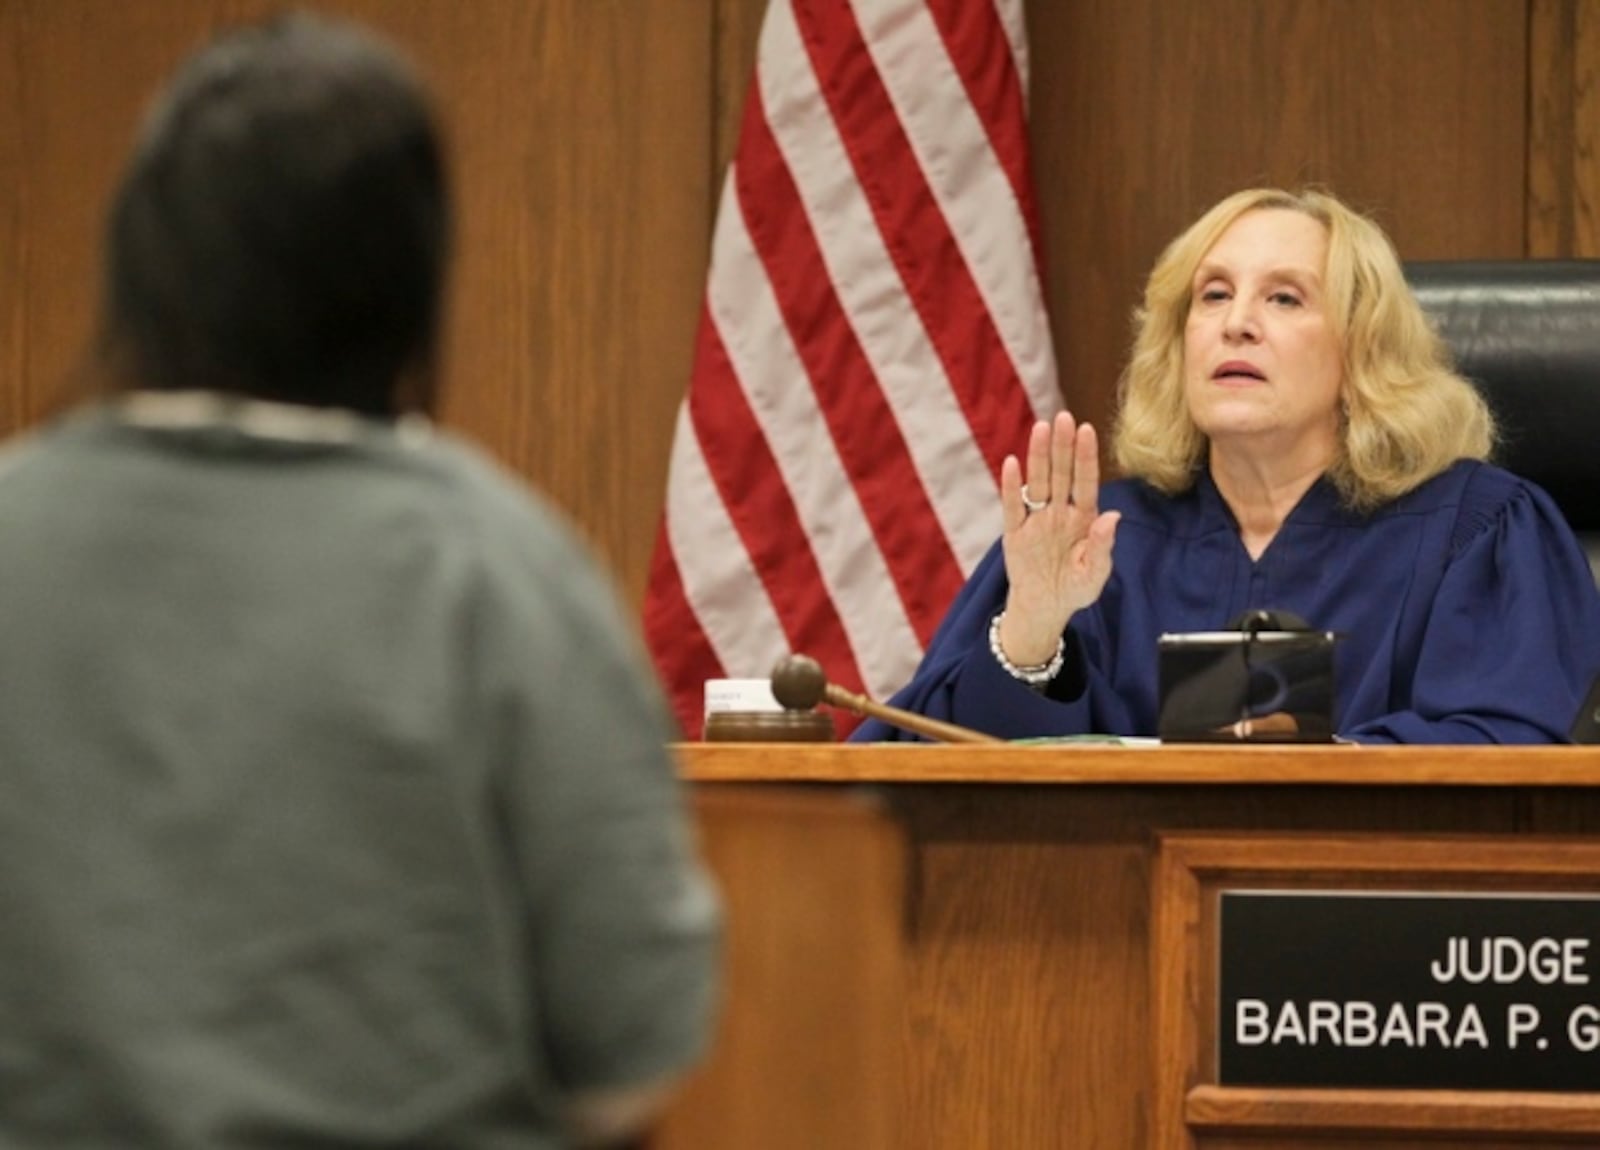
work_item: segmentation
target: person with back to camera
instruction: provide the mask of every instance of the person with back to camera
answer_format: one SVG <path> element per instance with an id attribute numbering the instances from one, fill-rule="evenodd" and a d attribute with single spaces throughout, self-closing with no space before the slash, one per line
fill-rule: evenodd
<path id="1" fill-rule="evenodd" d="M 84 376 L 94 394 L 0 455 L 0 923 L 0 1141 L 6 1145 L 225 1150 L 244 1146 L 551 1148 L 635 1138 L 709 1040 L 720 930 L 718 901 L 696 859 L 663 703 L 605 582 L 554 513 L 484 457 L 428 425 L 451 219 L 441 147 L 424 89 L 394 52 L 350 25 L 294 16 L 222 35 L 183 66 L 148 120 L 110 211 L 100 332 Z"/>
<path id="2" fill-rule="evenodd" d="M 912 681 L 891 700 L 901 707 L 1005 737 L 1156 734 L 1159 634 L 1219 630 L 1248 609 L 1282 609 L 1344 637 L 1336 651 L 1340 738 L 1371 743 L 1560 743 L 1600 662 L 1600 597 L 1583 551 L 1552 501 L 1541 489 L 1485 462 L 1495 437 L 1492 416 L 1473 386 L 1451 371 L 1446 350 L 1408 289 L 1396 254 L 1380 227 L 1327 193 L 1252 188 L 1223 199 L 1167 247 L 1149 276 L 1131 358 L 1120 383 L 1113 451 L 1125 478 L 1101 486 L 1097 433 L 1065 413 L 1032 429 L 1024 461 L 1005 459 L 1001 476 L 1003 535 L 957 597 Z M 904 737 L 875 719 L 856 729 L 858 741 Z"/>

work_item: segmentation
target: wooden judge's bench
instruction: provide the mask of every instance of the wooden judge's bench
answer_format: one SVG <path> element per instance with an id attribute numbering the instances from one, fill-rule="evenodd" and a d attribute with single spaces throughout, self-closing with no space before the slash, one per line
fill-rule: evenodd
<path id="1" fill-rule="evenodd" d="M 722 743 L 681 745 L 680 764 L 694 791 L 705 855 L 722 885 L 729 915 L 726 994 L 715 1051 L 651 1141 L 652 1148 L 1191 1150 L 1600 1146 L 1600 964 L 1600 930 L 1559 925 L 1536 947 L 1542 915 L 1562 913 L 1583 924 L 1600 886 L 1600 748 L 1128 747 L 1101 745 L 958 747 Z M 1477 912 L 1534 916 L 1528 928 L 1495 928 L 1494 975 L 1437 990 L 1475 1004 L 1470 1014 L 1422 1001 L 1434 993 L 1369 985 L 1388 976 L 1389 939 L 1460 905 L 1468 916 L 1445 933 L 1471 939 Z M 1270 989 L 1280 972 L 1290 986 L 1344 979 L 1377 1013 L 1335 1021 L 1309 999 L 1283 1014 Z M 1327 907 L 1356 914 L 1336 945 L 1314 942 L 1317 916 Z M 1225 977 L 1272 1004 L 1248 1026 L 1243 1005 L 1223 1006 Z M 1242 914 L 1263 891 L 1288 908 L 1253 920 L 1287 932 L 1288 943 Z M 1306 1039 L 1352 1078 L 1319 1082 Z M 1428 981 L 1427 962 L 1394 957 L 1395 978 Z M 1400 905 L 1402 928 L 1359 925 Z"/>

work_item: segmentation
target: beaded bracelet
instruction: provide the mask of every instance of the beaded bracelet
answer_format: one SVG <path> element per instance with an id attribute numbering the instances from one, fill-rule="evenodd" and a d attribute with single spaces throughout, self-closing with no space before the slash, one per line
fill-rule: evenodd
<path id="1" fill-rule="evenodd" d="M 989 642 L 992 653 L 1003 670 L 1016 679 L 1036 689 L 1042 689 L 1059 675 L 1064 665 L 1065 651 L 1064 636 L 1059 638 L 1055 654 L 1043 664 L 1020 666 L 1012 663 L 1005 654 L 1000 639 L 1001 624 L 1005 613 L 1002 609 L 993 619 L 989 631 Z"/>

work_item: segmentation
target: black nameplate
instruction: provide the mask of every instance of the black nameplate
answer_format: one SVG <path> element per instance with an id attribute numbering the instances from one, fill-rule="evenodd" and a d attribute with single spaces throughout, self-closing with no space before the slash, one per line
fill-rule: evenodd
<path id="1" fill-rule="evenodd" d="M 1256 1086 L 1569 1091 L 1600 1091 L 1600 897 L 1522 894 L 1229 891 L 1221 895 L 1219 926 L 1219 1084 Z"/>

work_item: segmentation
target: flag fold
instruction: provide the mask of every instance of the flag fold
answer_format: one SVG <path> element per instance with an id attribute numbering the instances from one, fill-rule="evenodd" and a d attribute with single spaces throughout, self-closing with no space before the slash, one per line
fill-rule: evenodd
<path id="1" fill-rule="evenodd" d="M 1043 298 L 1025 122 L 1027 56 L 1021 0 L 772 0 L 766 14 L 736 150 L 722 190 L 690 385 L 675 426 L 666 502 L 643 609 L 645 638 L 686 735 L 698 738 L 705 679 L 766 676 L 781 656 L 799 651 L 818 659 L 831 682 L 883 699 L 908 679 L 950 602 L 999 531 L 998 473 L 1002 459 L 1023 447 L 1030 424 L 1060 408 L 1060 395 Z"/>

